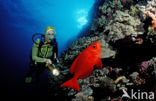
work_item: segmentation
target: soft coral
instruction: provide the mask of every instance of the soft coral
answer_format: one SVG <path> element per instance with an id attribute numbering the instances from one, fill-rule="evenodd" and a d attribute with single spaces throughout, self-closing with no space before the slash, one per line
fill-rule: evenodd
<path id="1" fill-rule="evenodd" d="M 155 16 L 152 12 L 148 11 L 145 11 L 143 8 L 142 12 L 143 10 L 143 13 L 152 18 L 152 26 L 156 31 L 156 14 Z"/>

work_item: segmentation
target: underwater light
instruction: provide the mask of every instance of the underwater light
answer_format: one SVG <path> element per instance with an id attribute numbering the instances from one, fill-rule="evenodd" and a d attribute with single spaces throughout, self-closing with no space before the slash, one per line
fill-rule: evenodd
<path id="1" fill-rule="evenodd" d="M 52 73 L 54 76 L 58 76 L 60 74 L 58 70 L 57 69 L 53 69 Z"/>
<path id="2" fill-rule="evenodd" d="M 48 67 L 51 73 L 55 76 L 59 76 L 60 75 L 60 71 L 57 69 L 56 69 L 54 64 L 50 65 L 49 63 L 48 66 Z"/>

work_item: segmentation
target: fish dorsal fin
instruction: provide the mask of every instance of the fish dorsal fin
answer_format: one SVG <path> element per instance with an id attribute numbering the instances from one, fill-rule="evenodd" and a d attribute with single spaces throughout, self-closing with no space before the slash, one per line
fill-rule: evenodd
<path id="1" fill-rule="evenodd" d="M 72 73 L 73 75 L 74 71 L 74 70 L 76 66 L 76 64 L 81 54 L 77 56 L 77 57 L 72 64 L 70 68 L 70 73 Z"/>

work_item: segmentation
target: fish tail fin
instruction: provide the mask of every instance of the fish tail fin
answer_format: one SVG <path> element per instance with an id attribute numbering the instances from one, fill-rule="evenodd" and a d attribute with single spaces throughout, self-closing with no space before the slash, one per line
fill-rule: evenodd
<path id="1" fill-rule="evenodd" d="M 78 91 L 80 91 L 80 88 L 76 78 L 73 78 L 69 80 L 61 85 L 61 87 L 67 87 L 72 88 Z"/>

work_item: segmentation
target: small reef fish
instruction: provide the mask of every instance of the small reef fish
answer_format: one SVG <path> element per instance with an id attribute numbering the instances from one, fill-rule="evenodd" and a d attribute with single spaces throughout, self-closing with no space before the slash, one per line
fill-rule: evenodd
<path id="1" fill-rule="evenodd" d="M 95 66 L 99 68 L 102 68 L 103 66 L 102 62 L 100 58 L 101 53 L 101 49 L 100 42 L 98 41 L 94 43 L 89 46 L 84 51 L 80 53 L 76 59 L 74 61 L 70 68 L 70 73 L 74 74 L 73 78 L 66 82 L 61 85 L 61 87 L 67 87 L 72 88 L 78 91 L 80 91 L 80 89 L 79 85 L 77 81 L 77 79 L 84 79 L 88 77 L 91 73 L 93 71 L 94 67 Z"/>

